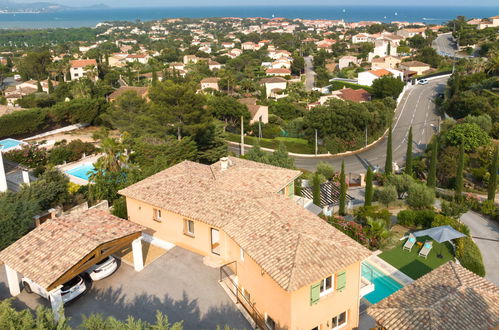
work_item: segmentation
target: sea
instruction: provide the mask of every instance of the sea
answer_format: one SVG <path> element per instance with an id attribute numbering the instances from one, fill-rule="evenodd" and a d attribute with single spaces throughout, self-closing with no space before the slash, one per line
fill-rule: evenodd
<path id="1" fill-rule="evenodd" d="M 499 5 L 495 7 L 461 6 L 343 6 L 223 6 L 155 7 L 88 9 L 72 10 L 50 13 L 32 13 L 0 14 L 0 28 L 5 29 L 22 28 L 29 29 L 52 28 L 92 27 L 100 22 L 109 21 L 147 21 L 165 18 L 194 18 L 217 17 L 263 17 L 267 18 L 276 17 L 311 19 L 342 19 L 348 22 L 362 21 L 377 21 L 386 22 L 397 21 L 424 22 L 430 24 L 440 24 L 461 15 L 470 18 L 481 18 L 494 16 L 499 14 Z"/>

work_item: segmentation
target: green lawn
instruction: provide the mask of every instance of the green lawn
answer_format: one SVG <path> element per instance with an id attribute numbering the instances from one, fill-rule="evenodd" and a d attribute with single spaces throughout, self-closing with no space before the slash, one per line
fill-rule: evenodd
<path id="1" fill-rule="evenodd" d="M 411 251 L 403 250 L 402 247 L 405 244 L 406 240 L 401 241 L 396 247 L 380 254 L 379 257 L 393 266 L 413 279 L 417 279 L 434 269 L 454 258 L 451 243 L 437 243 L 430 238 L 425 236 L 426 237 L 418 237 L 417 240 L 424 243 L 427 239 L 433 241 L 433 247 L 428 256 L 427 259 L 417 256 L 421 248 L 416 245 L 414 245 Z M 442 254 L 444 258 L 437 258 L 438 253 Z"/>

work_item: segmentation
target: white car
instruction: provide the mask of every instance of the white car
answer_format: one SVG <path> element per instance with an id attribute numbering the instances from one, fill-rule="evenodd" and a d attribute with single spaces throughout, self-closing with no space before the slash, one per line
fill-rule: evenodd
<path id="1" fill-rule="evenodd" d="M 422 80 L 418 80 L 418 84 L 420 85 L 424 85 L 428 84 L 428 80 L 424 79 L 420 79 Z"/>
<path id="2" fill-rule="evenodd" d="M 111 256 L 108 256 L 102 260 L 97 263 L 86 271 L 86 272 L 90 277 L 93 281 L 101 280 L 102 279 L 109 276 L 114 273 L 118 267 L 118 265 L 115 258 Z"/>
<path id="3" fill-rule="evenodd" d="M 82 277 L 79 275 L 72 279 L 62 285 L 61 292 L 61 297 L 64 304 L 76 298 L 85 292 L 87 288 L 85 283 Z M 36 293 L 45 299 L 50 300 L 49 292 L 31 280 L 27 278 L 22 278 L 21 281 L 24 288 L 28 293 Z"/>

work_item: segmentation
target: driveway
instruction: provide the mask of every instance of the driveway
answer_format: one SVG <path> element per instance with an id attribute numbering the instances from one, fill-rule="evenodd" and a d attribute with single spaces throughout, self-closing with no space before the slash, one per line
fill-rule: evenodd
<path id="1" fill-rule="evenodd" d="M 236 329 L 250 329 L 250 326 L 218 283 L 219 275 L 218 269 L 208 267 L 203 264 L 202 257 L 179 247 L 175 247 L 149 265 L 140 272 L 135 272 L 132 266 L 122 263 L 115 274 L 103 280 L 93 283 L 92 287 L 84 296 L 65 307 L 66 316 L 70 318 L 69 324 L 74 327 L 81 323 L 82 314 L 101 313 L 106 317 L 111 316 L 124 321 L 130 315 L 137 319 L 141 319 L 150 322 L 155 322 L 155 315 L 158 310 L 167 315 L 171 323 L 183 320 L 184 329 L 214 329 L 219 325 L 226 325 Z M 49 307 L 48 302 L 34 294 L 28 294 L 23 291 L 14 301 L 14 307 L 35 309 L 39 303 Z M 1 265 L 0 276 L 0 300 L 10 297 L 6 284 L 5 272 Z"/>
<path id="2" fill-rule="evenodd" d="M 469 211 L 461 216 L 460 220 L 469 227 L 472 238 L 479 248 L 482 254 L 486 272 L 486 278 L 498 286 L 499 284 L 499 226 L 497 222 L 484 217 L 477 213 L 472 211 Z"/>

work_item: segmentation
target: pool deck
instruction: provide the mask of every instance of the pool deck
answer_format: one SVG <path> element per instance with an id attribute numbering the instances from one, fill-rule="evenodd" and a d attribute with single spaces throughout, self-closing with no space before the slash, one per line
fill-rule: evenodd
<path id="1" fill-rule="evenodd" d="M 375 255 L 373 255 L 365 260 L 367 262 L 373 265 L 377 268 L 382 272 L 391 277 L 402 285 L 405 286 L 410 284 L 414 282 L 414 280 L 391 265 L 376 255 L 379 254 L 383 251 L 377 251 Z"/>
<path id="2" fill-rule="evenodd" d="M 70 181 L 71 182 L 80 185 L 86 185 L 90 183 L 89 181 L 85 180 L 69 174 L 65 172 L 72 169 L 73 169 L 82 165 L 82 164 L 89 163 L 94 163 L 104 154 L 100 154 L 96 155 L 91 155 L 74 162 L 67 164 L 60 165 L 57 167 L 59 171 L 63 172 L 65 174 L 69 177 Z"/>

